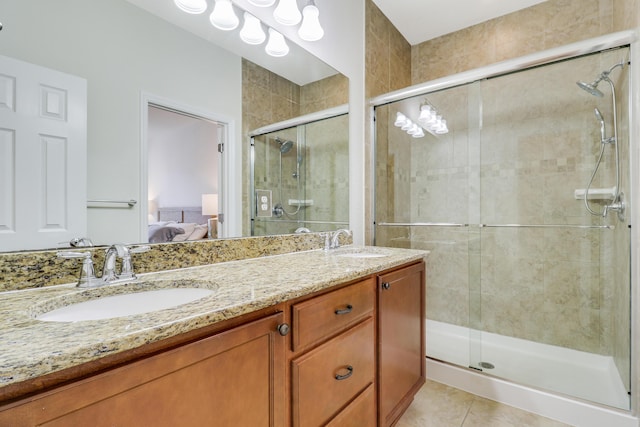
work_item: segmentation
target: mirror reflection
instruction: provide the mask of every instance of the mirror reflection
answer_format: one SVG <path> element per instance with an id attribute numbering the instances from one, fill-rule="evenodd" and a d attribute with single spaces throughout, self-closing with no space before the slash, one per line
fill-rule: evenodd
<path id="1" fill-rule="evenodd" d="M 36 236 L 16 239 L 9 245 L 0 240 L 0 251 L 25 250 L 67 246 L 71 238 L 88 237 L 98 246 L 115 242 L 132 243 L 148 241 L 148 223 L 158 218 L 160 205 L 155 205 L 148 173 L 147 140 L 142 138 L 147 105 L 141 99 L 166 100 L 168 105 L 185 106 L 187 110 L 224 119 L 222 140 L 236 147 L 238 156 L 242 158 L 243 183 L 235 183 L 235 191 L 249 193 L 249 145 L 248 132 L 252 129 L 345 103 L 347 79 L 334 72 L 315 73 L 319 80 L 306 80 L 298 84 L 293 76 L 284 77 L 261 65 L 257 55 L 264 55 L 263 48 L 247 55 L 247 60 L 211 42 L 212 36 L 203 37 L 169 22 L 165 16 L 151 13 L 125 0 L 96 1 L 64 0 L 53 2 L 42 0 L 24 0 L 3 5 L 2 21 L 4 28 L 0 34 L 0 55 L 73 76 L 86 81 L 86 136 L 83 141 L 86 157 L 65 166 L 67 170 L 85 170 L 81 202 L 63 212 L 68 217 L 78 214 L 86 219 L 85 233 L 69 232 L 63 220 L 59 228 L 64 232 L 44 242 Z M 231 165 L 225 163 L 225 152 L 220 159 L 210 162 L 208 175 L 217 175 L 218 182 L 206 184 L 202 189 L 193 184 L 189 191 L 201 195 L 219 193 L 219 212 L 224 213 L 224 191 Z M 319 61 L 290 42 L 292 48 L 287 60 L 301 64 L 297 68 L 313 68 Z M 250 235 L 250 197 L 244 196 L 242 204 L 243 218 L 236 218 L 244 235 Z M 313 95 L 318 88 L 325 93 L 335 93 L 335 86 L 343 98 L 331 101 Z M 11 234 L 24 213 L 17 209 L 13 215 L 14 223 L 0 234 Z M 41 171 L 42 159 L 34 154 L 28 163 L 31 170 Z M 267 81 L 248 82 L 247 75 L 256 76 L 255 69 L 270 77 Z M 191 200 L 178 203 L 181 207 L 203 208 L 201 202 Z M 131 203 L 101 203 L 87 204 L 87 200 L 137 202 Z M 217 215 L 205 215 L 200 210 L 199 224 Z M 153 2 L 176 9 L 173 1 Z M 218 235 L 225 238 L 223 229 L 217 229 Z M 43 210 L 42 204 L 28 210 Z M 74 103 L 69 103 L 69 111 L 78 106 Z M 260 99 L 246 107 L 246 101 Z M 34 220 L 36 230 L 44 228 Z"/>

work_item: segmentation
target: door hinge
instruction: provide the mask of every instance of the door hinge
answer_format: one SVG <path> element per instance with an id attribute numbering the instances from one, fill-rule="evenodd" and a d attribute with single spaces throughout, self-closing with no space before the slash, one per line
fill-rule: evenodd
<path id="1" fill-rule="evenodd" d="M 224 151 L 224 143 L 218 143 L 217 148 L 219 153 L 223 153 Z"/>
<path id="2" fill-rule="evenodd" d="M 219 213 L 218 216 L 218 222 L 223 223 L 224 221 L 224 213 Z"/>

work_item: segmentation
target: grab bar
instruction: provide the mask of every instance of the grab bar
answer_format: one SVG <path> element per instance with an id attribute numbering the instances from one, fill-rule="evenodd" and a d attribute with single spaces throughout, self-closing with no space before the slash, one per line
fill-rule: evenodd
<path id="1" fill-rule="evenodd" d="M 410 226 L 433 227 L 468 227 L 470 224 L 454 223 L 447 223 L 415 222 L 407 223 L 395 222 L 389 223 L 391 222 L 383 222 L 375 224 L 378 226 Z"/>
<path id="2" fill-rule="evenodd" d="M 127 204 L 129 208 L 133 207 L 137 204 L 136 200 L 131 199 L 131 200 L 126 201 L 116 200 L 87 200 L 87 203 L 110 204 Z M 87 206 L 90 207 L 90 208 L 95 206 Z"/>

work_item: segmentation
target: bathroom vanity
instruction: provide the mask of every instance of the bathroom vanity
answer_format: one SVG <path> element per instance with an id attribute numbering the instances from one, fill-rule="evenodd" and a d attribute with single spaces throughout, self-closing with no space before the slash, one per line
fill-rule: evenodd
<path id="1" fill-rule="evenodd" d="M 146 327 L 161 320 L 161 314 L 67 324 L 43 324 L 37 321 L 26 328 L 40 328 L 50 332 L 57 327 L 84 335 L 76 340 L 87 346 L 84 355 L 59 370 L 51 369 L 58 357 L 54 350 L 46 366 L 16 367 L 16 377 L 25 376 L 0 388 L 4 403 L 0 408 L 0 425 L 22 426 L 119 425 L 321 426 L 389 426 L 402 414 L 425 379 L 424 334 L 425 279 L 424 252 L 398 249 L 371 248 L 377 256 L 348 256 L 359 252 L 344 247 L 333 252 L 314 251 L 226 263 L 157 275 L 166 281 L 169 274 L 173 280 L 215 280 L 218 289 L 216 295 L 165 312 L 164 327 Z M 112 327 L 111 339 L 121 338 L 119 349 L 111 351 L 105 342 L 104 355 L 96 354 L 93 346 Z M 71 354 L 79 349 L 58 348 L 57 352 Z"/>

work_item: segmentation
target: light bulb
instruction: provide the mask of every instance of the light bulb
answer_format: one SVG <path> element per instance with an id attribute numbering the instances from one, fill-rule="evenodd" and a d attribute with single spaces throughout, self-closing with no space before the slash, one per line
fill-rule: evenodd
<path id="1" fill-rule="evenodd" d="M 240 38 L 245 42 L 252 45 L 258 45 L 264 42 L 266 35 L 263 30 L 262 26 L 259 19 L 249 13 L 245 11 L 244 14 L 244 23 L 243 27 L 240 32 Z"/>
<path id="2" fill-rule="evenodd" d="M 302 13 L 303 17 L 302 23 L 298 31 L 300 38 L 307 41 L 316 41 L 321 39 L 324 35 L 324 31 L 319 22 L 319 11 L 314 2 L 311 0 L 303 9 Z"/>
<path id="3" fill-rule="evenodd" d="M 420 128 L 417 124 L 414 123 L 411 127 L 407 132 L 408 134 L 413 136 L 414 135 L 418 133 Z"/>
<path id="4" fill-rule="evenodd" d="M 414 138 L 420 138 L 425 136 L 424 132 L 422 128 L 419 128 L 418 131 L 411 135 Z"/>
<path id="5" fill-rule="evenodd" d="M 266 53 L 272 56 L 277 57 L 281 57 L 287 55 L 289 51 L 289 48 L 282 34 L 271 28 L 269 28 L 269 40 L 265 48 Z"/>
<path id="6" fill-rule="evenodd" d="M 221 30 L 228 31 L 235 29 L 239 24 L 239 20 L 234 11 L 231 0 L 215 0 L 214 10 L 210 16 L 210 21 L 213 26 Z"/>
<path id="7" fill-rule="evenodd" d="M 419 121 L 423 123 L 427 123 L 434 113 L 432 107 L 429 105 L 422 105 L 421 108 L 420 114 L 418 120 Z"/>
<path id="8" fill-rule="evenodd" d="M 436 134 L 444 134 L 448 133 L 447 123 L 446 120 L 443 119 L 438 126 L 435 131 Z"/>
<path id="9" fill-rule="evenodd" d="M 413 126 L 413 122 L 411 120 L 407 119 L 405 122 L 405 124 L 400 128 L 405 131 L 409 131 L 412 127 Z"/>
<path id="10" fill-rule="evenodd" d="M 290 26 L 297 25 L 300 21 L 302 17 L 300 12 L 297 6 L 296 0 L 279 0 L 278 6 L 276 8 L 273 13 L 274 17 L 279 24 Z"/>
<path id="11" fill-rule="evenodd" d="M 174 2 L 178 8 L 187 13 L 194 14 L 201 14 L 207 9 L 207 5 L 206 0 L 174 0 Z"/>
<path id="12" fill-rule="evenodd" d="M 394 123 L 395 126 L 398 127 L 402 127 L 405 123 L 407 119 L 406 120 L 406 116 L 400 112 L 397 112 L 396 119 Z"/>
<path id="13" fill-rule="evenodd" d="M 258 7 L 268 7 L 272 6 L 275 2 L 275 0 L 248 0 L 250 4 L 251 4 Z"/>

